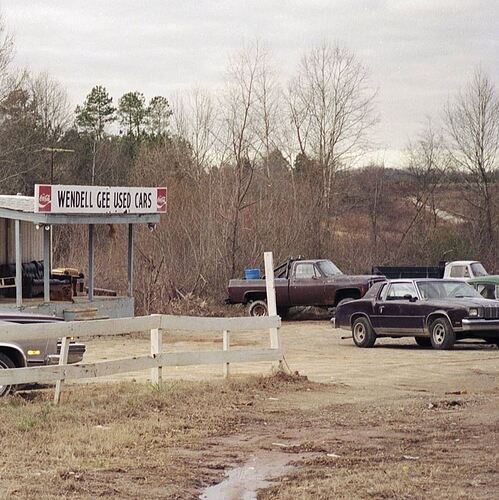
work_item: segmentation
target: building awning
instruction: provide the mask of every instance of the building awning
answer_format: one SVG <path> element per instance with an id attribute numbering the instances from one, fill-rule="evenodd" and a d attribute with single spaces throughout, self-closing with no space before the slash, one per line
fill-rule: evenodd
<path id="1" fill-rule="evenodd" d="M 103 224 L 156 224 L 160 222 L 160 213 L 142 214 L 128 214 L 124 213 L 116 214 L 69 214 L 35 213 L 35 197 L 25 196 L 0 195 L 0 218 L 25 221 L 31 222 L 35 224 L 51 225 L 58 224 L 82 224 L 86 225 L 90 224 L 94 225 Z"/>

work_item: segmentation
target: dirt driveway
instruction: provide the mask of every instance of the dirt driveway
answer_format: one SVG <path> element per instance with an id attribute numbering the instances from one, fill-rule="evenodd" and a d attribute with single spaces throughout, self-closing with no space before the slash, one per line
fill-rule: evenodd
<path id="1" fill-rule="evenodd" d="M 84 498 L 111 497 L 116 498 L 233 499 L 250 498 L 269 499 L 391 498 L 486 499 L 499 497 L 498 449 L 499 445 L 499 350 L 494 346 L 462 345 L 444 353 L 418 347 L 412 339 L 380 341 L 373 349 L 358 349 L 325 321 L 285 322 L 282 331 L 288 367 L 309 377 L 291 376 L 281 372 L 272 377 L 247 377 L 242 374 L 270 373 L 270 364 L 233 365 L 230 381 L 222 381 L 222 366 L 165 368 L 165 382 L 159 390 L 130 380 L 146 380 L 147 372 L 111 378 L 103 382 L 122 380 L 122 384 L 96 385 L 73 384 L 64 391 L 62 405 L 51 405 L 52 391 L 17 396 L 0 402 L 2 453 L 0 457 L 0 498 Z M 147 338 L 95 339 L 88 344 L 87 361 L 128 357 L 150 352 Z M 165 350 L 222 349 L 221 333 L 214 333 L 211 337 L 171 332 L 164 337 Z M 232 335 L 233 348 L 264 344 L 269 334 L 247 334 Z"/>
<path id="2" fill-rule="evenodd" d="M 343 330 L 334 330 L 327 321 L 297 321 L 284 323 L 281 332 L 286 361 L 290 369 L 305 375 L 314 382 L 331 383 L 348 388 L 346 401 L 388 398 L 423 392 L 438 394 L 479 390 L 484 393 L 497 387 L 497 377 L 499 370 L 499 351 L 496 347 L 473 344 L 459 344 L 453 351 L 436 351 L 419 347 L 412 338 L 402 339 L 380 339 L 374 349 L 360 349 L 355 346 L 350 338 L 341 339 L 351 333 Z M 109 338 L 90 340 L 85 360 L 89 362 L 143 354 L 147 354 L 150 348 L 147 338 Z M 164 335 L 164 351 L 222 349 L 221 333 L 214 332 L 206 335 L 170 332 Z M 222 378 L 222 366 L 194 366 L 192 367 L 164 368 L 164 378 L 194 380 L 206 380 Z M 268 345 L 268 334 L 264 332 L 232 334 L 231 341 L 234 348 Z M 251 363 L 230 366 L 233 375 L 267 373 L 273 365 L 267 363 Z M 148 372 L 120 375 L 100 380 L 147 380 Z"/>

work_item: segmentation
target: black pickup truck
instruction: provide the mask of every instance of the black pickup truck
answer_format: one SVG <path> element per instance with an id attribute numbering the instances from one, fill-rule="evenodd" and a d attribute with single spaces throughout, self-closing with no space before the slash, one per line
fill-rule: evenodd
<path id="1" fill-rule="evenodd" d="M 290 307 L 299 306 L 312 306 L 324 308 L 333 308 L 343 301 L 361 298 L 376 281 L 385 281 L 384 277 L 367 275 L 355 276 L 344 275 L 330 260 L 322 259 L 309 260 L 297 259 L 289 259 L 274 270 L 277 309 L 280 316 L 285 317 Z M 247 304 L 250 316 L 268 315 L 266 299 L 266 285 L 264 279 L 233 279 L 229 281 L 228 293 L 229 297 L 226 302 L 230 304 Z"/>

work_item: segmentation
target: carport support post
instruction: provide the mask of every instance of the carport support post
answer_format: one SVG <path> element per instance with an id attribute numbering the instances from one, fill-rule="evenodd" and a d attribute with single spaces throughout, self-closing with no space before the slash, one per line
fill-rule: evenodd
<path id="1" fill-rule="evenodd" d="M 44 270 L 44 274 L 43 278 L 44 282 L 44 302 L 46 303 L 50 302 L 50 282 L 51 260 L 50 256 L 51 240 L 51 230 L 50 226 L 45 226 L 42 228 L 43 232 L 43 250 Z"/>
<path id="2" fill-rule="evenodd" d="M 88 274 L 89 272 L 88 281 L 88 297 L 89 301 L 93 301 L 94 295 L 94 225 L 89 223 L 88 228 L 88 253 L 89 251 L 88 260 Z"/>
<path id="3" fill-rule="evenodd" d="M 16 276 L 15 280 L 16 286 L 16 307 L 21 308 L 22 306 L 22 243 L 21 228 L 21 224 L 20 220 L 15 219 L 15 250 Z"/>
<path id="4" fill-rule="evenodd" d="M 267 305 L 269 316 L 277 316 L 276 297 L 275 291 L 274 276 L 273 256 L 272 252 L 265 252 L 264 255 L 266 288 L 267 298 Z M 280 349 L 281 346 L 280 341 L 280 336 L 277 328 L 270 328 L 270 343 L 272 349 Z"/>
<path id="5" fill-rule="evenodd" d="M 128 227 L 128 296 L 131 297 L 133 296 L 133 280 L 134 268 L 133 263 L 134 265 L 133 238 L 133 224 L 129 224 Z"/>

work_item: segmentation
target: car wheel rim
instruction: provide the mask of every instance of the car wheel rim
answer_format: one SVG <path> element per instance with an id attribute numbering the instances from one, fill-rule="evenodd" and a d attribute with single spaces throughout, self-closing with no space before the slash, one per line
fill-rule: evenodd
<path id="1" fill-rule="evenodd" d="M 360 343 L 365 339 L 365 336 L 366 334 L 364 325 L 360 324 L 356 324 L 354 330 L 354 336 L 356 340 Z"/>
<path id="2" fill-rule="evenodd" d="M 433 338 L 435 343 L 437 344 L 441 344 L 444 342 L 446 333 L 445 330 L 444 326 L 440 324 L 438 324 L 434 327 L 433 332 Z"/>
<path id="3" fill-rule="evenodd" d="M 266 314 L 266 310 L 265 307 L 261 305 L 256 305 L 253 310 L 253 314 L 256 316 L 263 316 Z"/>

